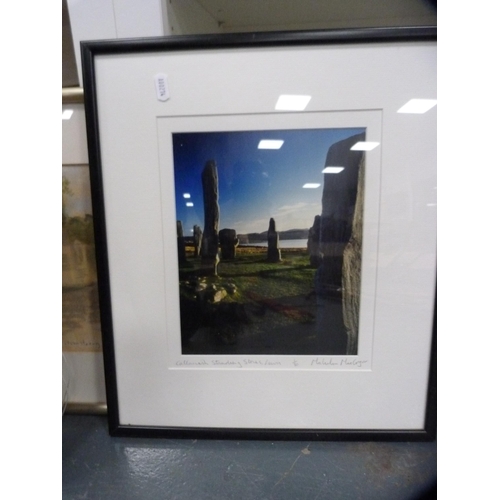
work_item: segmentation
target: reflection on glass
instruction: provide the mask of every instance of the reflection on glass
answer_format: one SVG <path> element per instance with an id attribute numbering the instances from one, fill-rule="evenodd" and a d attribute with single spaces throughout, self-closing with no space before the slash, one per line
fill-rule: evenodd
<path id="1" fill-rule="evenodd" d="M 282 140 L 261 140 L 258 145 L 258 149 L 280 149 L 282 146 L 284 141 Z"/>
<path id="2" fill-rule="evenodd" d="M 417 114 L 421 114 L 425 113 L 431 109 L 437 104 L 437 100 L 431 99 L 412 99 L 409 101 L 396 112 L 400 113 Z"/>
<path id="3" fill-rule="evenodd" d="M 336 174 L 342 172 L 344 169 L 344 167 L 338 166 L 326 166 L 322 171 L 322 173 L 332 174 Z"/>
<path id="4" fill-rule="evenodd" d="M 307 106 L 312 96 L 304 95 L 280 95 L 276 104 L 275 107 L 276 110 L 293 111 L 300 111 L 304 110 Z"/>
<path id="5" fill-rule="evenodd" d="M 380 144 L 379 142 L 359 141 L 350 148 L 351 151 L 370 151 L 374 149 Z"/>

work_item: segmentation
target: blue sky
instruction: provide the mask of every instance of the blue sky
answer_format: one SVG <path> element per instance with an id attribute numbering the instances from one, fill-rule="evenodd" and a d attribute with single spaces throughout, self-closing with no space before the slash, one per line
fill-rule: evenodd
<path id="1" fill-rule="evenodd" d="M 239 234 L 267 231 L 270 217 L 275 218 L 277 231 L 308 228 L 313 224 L 315 215 L 321 214 L 321 202 L 325 160 L 329 147 L 339 141 L 363 132 L 362 128 L 343 129 L 319 129 L 193 133 L 173 133 L 173 142 L 176 207 L 176 218 L 182 222 L 185 235 L 190 235 L 194 224 L 204 227 L 203 198 L 201 173 L 208 160 L 215 160 L 218 169 L 220 218 L 219 228 L 234 228 Z M 285 141 L 279 150 L 257 149 L 261 139 L 277 139 Z M 320 183 L 320 187 L 316 189 L 305 189 L 301 187 L 306 183 Z M 190 195 L 189 199 L 182 197 L 186 192 Z M 187 202 L 192 202 L 192 207 L 185 206 Z"/>

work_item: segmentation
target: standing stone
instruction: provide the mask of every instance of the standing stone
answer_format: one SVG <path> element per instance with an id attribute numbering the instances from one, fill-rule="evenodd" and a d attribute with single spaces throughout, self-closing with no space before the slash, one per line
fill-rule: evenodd
<path id="1" fill-rule="evenodd" d="M 221 258 L 224 260 L 234 260 L 236 253 L 236 248 L 239 244 L 239 240 L 237 237 L 236 230 L 226 228 L 219 231 L 219 241 L 221 249 Z"/>
<path id="2" fill-rule="evenodd" d="M 312 268 L 317 268 L 321 265 L 322 255 L 320 251 L 320 232 L 321 216 L 317 215 L 316 214 L 313 225 L 309 230 L 307 245 L 307 249 L 309 254 L 310 264 Z"/>
<path id="3" fill-rule="evenodd" d="M 201 229 L 198 225 L 194 225 L 193 230 L 194 252 L 194 257 L 198 257 L 200 256 L 202 240 L 202 234 L 203 234 Z"/>
<path id="4" fill-rule="evenodd" d="M 279 235 L 276 229 L 274 218 L 270 218 L 267 239 L 268 239 L 268 243 L 267 260 L 270 262 L 281 262 L 281 254 L 279 246 Z"/>
<path id="5" fill-rule="evenodd" d="M 183 231 L 182 222 L 178 220 L 177 223 L 177 239 L 178 259 L 179 263 L 183 263 L 186 262 L 186 257 L 185 242 L 183 234 Z"/>
<path id="6" fill-rule="evenodd" d="M 325 166 L 339 165 L 344 167 L 344 171 L 338 174 L 324 174 L 324 184 L 322 198 L 322 206 L 320 240 L 320 250 L 323 255 L 322 261 L 317 273 L 316 281 L 319 293 L 323 293 L 336 295 L 340 293 L 342 285 L 342 266 L 344 249 L 351 236 L 353 215 L 356 200 L 359 166 L 364 155 L 364 151 L 351 151 L 351 147 L 359 141 L 365 141 L 365 132 L 333 144 L 329 149 L 326 157 Z"/>
<path id="7" fill-rule="evenodd" d="M 217 269 L 219 261 L 218 248 L 219 207 L 218 202 L 218 174 L 215 160 L 208 160 L 202 173 L 202 180 L 204 204 L 204 226 L 201 249 L 201 269 L 204 274 L 217 276 Z"/>
<path id="8" fill-rule="evenodd" d="M 351 238 L 353 227 L 353 217 L 357 200 L 359 170 L 364 156 L 363 151 L 351 151 L 351 147 L 357 142 L 366 140 L 363 133 L 333 144 L 328 151 L 324 166 L 343 166 L 344 170 L 338 174 L 325 174 L 322 201 L 322 210 L 320 228 L 320 248 L 323 258 L 315 276 L 315 285 L 317 300 L 316 335 L 318 346 L 318 352 L 325 352 L 336 354 L 354 353 L 357 348 L 357 342 L 352 335 L 344 317 L 343 288 L 343 262 L 344 250 Z"/>
<path id="9" fill-rule="evenodd" d="M 343 258 L 343 273 L 342 277 L 343 289 L 342 298 L 343 314 L 343 318 L 348 337 L 346 354 L 351 355 L 357 354 L 360 304 L 361 280 L 361 260 L 363 213 L 364 197 L 365 171 L 365 162 L 363 157 L 360 167 L 358 179 L 357 195 L 353 219 L 351 237 L 345 248 Z"/>

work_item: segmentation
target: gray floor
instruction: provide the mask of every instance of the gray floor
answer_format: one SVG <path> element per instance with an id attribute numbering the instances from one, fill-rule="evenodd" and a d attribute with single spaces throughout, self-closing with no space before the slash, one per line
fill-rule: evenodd
<path id="1" fill-rule="evenodd" d="M 108 435 L 106 416 L 65 415 L 62 420 L 63 499 L 121 499 L 179 499 L 199 500 L 208 499 L 268 500 L 393 499 L 413 499 L 435 498 L 437 452 L 435 443 L 407 443 L 259 441 L 112 438 Z"/>

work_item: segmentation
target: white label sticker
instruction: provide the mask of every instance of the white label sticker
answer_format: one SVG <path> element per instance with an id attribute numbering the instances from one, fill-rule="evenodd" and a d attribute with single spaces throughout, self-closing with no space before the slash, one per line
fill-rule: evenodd
<path id="1" fill-rule="evenodd" d="M 167 75 L 162 73 L 161 74 L 157 74 L 155 77 L 155 81 L 157 96 L 158 100 L 163 101 L 165 101 L 169 99 L 169 94 L 167 80 Z"/>

